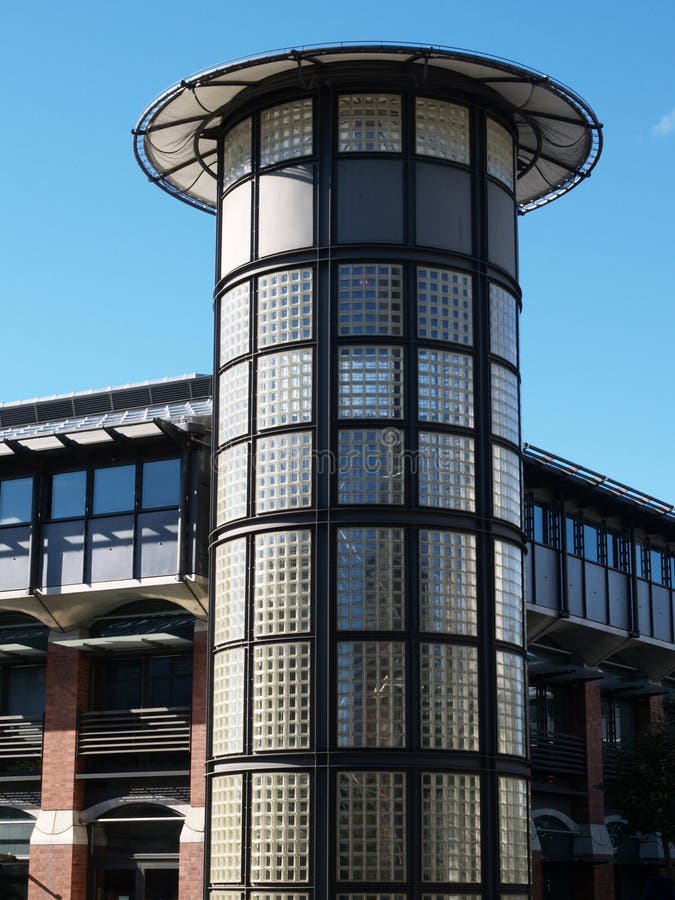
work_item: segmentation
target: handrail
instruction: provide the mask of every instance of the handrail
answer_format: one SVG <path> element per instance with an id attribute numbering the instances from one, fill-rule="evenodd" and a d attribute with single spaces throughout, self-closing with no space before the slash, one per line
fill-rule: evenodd
<path id="1" fill-rule="evenodd" d="M 548 771 L 564 774 L 585 774 L 586 753 L 584 738 L 574 735 L 542 729 L 531 728 L 530 733 L 530 745 L 532 769 Z"/>

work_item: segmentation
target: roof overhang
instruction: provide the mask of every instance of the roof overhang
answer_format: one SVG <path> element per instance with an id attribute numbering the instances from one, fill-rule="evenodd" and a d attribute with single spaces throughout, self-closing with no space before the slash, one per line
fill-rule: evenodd
<path id="1" fill-rule="evenodd" d="M 602 145 L 601 125 L 590 106 L 571 89 L 544 74 L 501 59 L 451 48 L 380 43 L 376 44 L 342 44 L 284 50 L 232 62 L 188 78 L 161 94 L 145 110 L 133 131 L 135 157 L 151 181 L 188 204 L 213 213 L 216 207 L 217 143 L 219 131 L 246 91 L 252 92 L 271 78 L 271 91 L 281 78 L 296 75 L 301 89 L 306 90 L 312 76 L 323 77 L 331 66 L 382 63 L 400 67 L 401 75 L 412 76 L 416 84 L 423 85 L 430 71 L 461 80 L 483 96 L 488 92 L 495 106 L 512 122 L 518 134 L 517 181 L 516 195 L 522 214 L 560 197 L 589 175 L 598 160 Z"/>

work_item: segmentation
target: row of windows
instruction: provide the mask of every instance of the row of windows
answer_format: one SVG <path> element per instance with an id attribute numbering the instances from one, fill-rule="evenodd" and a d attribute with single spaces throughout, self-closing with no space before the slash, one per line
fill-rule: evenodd
<path id="1" fill-rule="evenodd" d="M 337 317 L 337 335 L 342 336 L 401 336 L 404 332 L 403 297 L 403 266 L 373 263 L 369 264 L 343 264 L 338 266 Z M 313 311 L 313 270 L 308 268 L 281 271 L 257 277 L 257 292 L 255 345 L 258 350 L 285 343 L 311 340 L 314 334 Z M 447 269 L 418 267 L 416 271 L 416 296 L 417 338 L 471 346 L 473 342 L 472 276 Z M 220 300 L 220 367 L 251 351 L 251 284 L 244 282 L 224 294 Z M 497 284 L 490 284 L 490 352 L 517 365 L 517 307 L 515 298 Z"/>
<path id="2" fill-rule="evenodd" d="M 403 347 L 382 345 L 351 345 L 338 347 L 337 402 L 339 419 L 381 418 L 402 419 L 405 413 Z M 313 352 L 312 347 L 264 354 L 256 360 L 257 389 L 255 398 L 256 428 L 262 430 L 311 422 L 313 414 Z M 465 353 L 419 348 L 417 354 L 417 413 L 419 421 L 474 428 L 473 358 Z M 250 364 L 246 361 L 232 366 L 221 375 L 219 381 L 219 445 L 248 433 Z M 519 383 L 515 373 L 496 363 L 491 364 L 491 405 L 493 433 L 516 444 L 519 440 Z"/>
<path id="3" fill-rule="evenodd" d="M 309 894 L 293 892 L 271 893 L 256 891 L 249 892 L 247 895 L 237 890 L 220 890 L 210 892 L 209 896 L 210 900 L 246 900 L 246 895 L 252 900 L 310 900 Z M 369 891 L 368 893 L 336 893 L 336 900 L 408 900 L 408 895 L 404 893 L 386 893 Z M 453 892 L 453 895 L 432 893 L 425 893 L 421 895 L 421 900 L 476 900 L 477 894 L 458 894 Z M 500 900 L 525 900 L 526 894 L 501 893 Z"/>
<path id="4" fill-rule="evenodd" d="M 77 470 L 50 475 L 47 490 L 46 517 L 55 520 L 88 515 L 101 515 L 178 506 L 180 489 L 180 459 L 168 459 L 155 461 Z M 0 480 L 0 525 L 30 523 L 34 483 L 33 477 Z"/>
<path id="5" fill-rule="evenodd" d="M 336 623 L 339 631 L 405 631 L 406 573 L 410 565 L 405 553 L 405 530 L 401 528 L 359 527 L 338 529 L 336 535 Z M 312 532 L 305 529 L 257 533 L 253 538 L 252 631 L 254 638 L 310 633 L 312 629 Z M 418 580 L 415 591 L 415 606 L 419 611 L 418 627 L 422 632 L 476 636 L 478 632 L 476 539 L 473 535 L 455 531 L 420 529 L 416 557 Z M 215 551 L 214 638 L 215 645 L 246 639 L 247 539 L 243 537 L 220 544 Z M 522 552 L 515 545 L 499 540 L 494 540 L 495 626 L 497 640 L 523 646 L 523 583 Z"/>
<path id="6" fill-rule="evenodd" d="M 241 884 L 245 848 L 249 848 L 249 875 L 253 883 L 308 883 L 311 877 L 310 833 L 312 812 L 311 779 L 308 773 L 253 773 L 249 775 L 233 774 L 215 777 L 212 784 L 212 816 L 210 878 L 211 884 Z M 337 771 L 335 805 L 337 854 L 335 875 L 338 881 L 383 883 L 407 881 L 409 874 L 407 830 L 408 824 L 408 783 L 403 772 Z M 480 779 L 476 774 L 444 773 L 422 773 L 419 778 L 420 820 L 415 832 L 420 843 L 420 875 L 422 882 L 479 883 L 481 878 L 481 852 Z M 526 884 L 529 877 L 528 792 L 525 780 L 504 776 L 498 778 L 500 875 L 503 884 Z M 249 838 L 244 840 L 244 799 L 246 790 L 250 793 Z"/>
<path id="7" fill-rule="evenodd" d="M 342 153 L 401 153 L 403 149 L 402 98 L 395 94 L 362 93 L 338 96 L 337 150 Z M 469 110 L 465 107 L 432 98 L 416 97 L 415 102 L 415 153 L 466 165 L 470 163 Z M 259 163 L 262 167 L 313 154 L 313 102 L 310 97 L 278 105 L 260 112 L 260 140 Z M 225 188 L 253 171 L 252 119 L 248 118 L 233 128 L 225 137 L 223 145 L 223 182 Z M 486 132 L 487 154 L 487 172 L 513 190 L 514 184 L 514 147 L 512 138 L 506 129 L 488 117 Z"/>
<path id="8" fill-rule="evenodd" d="M 439 432 L 418 432 L 418 449 L 414 454 L 404 450 L 404 431 L 394 428 L 364 428 L 339 430 L 337 459 L 318 460 L 322 467 L 337 464 L 337 500 L 339 504 L 403 505 L 405 500 L 406 468 L 416 475 L 419 506 L 474 512 L 476 504 L 474 439 L 470 437 Z M 307 430 L 257 438 L 252 462 L 255 473 L 255 514 L 287 509 L 306 508 L 312 506 L 313 434 Z M 220 526 L 248 514 L 249 450 L 248 441 L 230 446 L 218 456 L 218 470 L 216 522 Z M 521 524 L 521 460 L 516 452 L 494 444 L 492 450 L 493 514 L 519 528 Z"/>
<path id="9" fill-rule="evenodd" d="M 632 570 L 630 534 L 585 519 L 576 515 L 565 515 L 566 552 L 629 574 Z M 675 587 L 675 553 L 645 541 L 635 541 L 635 557 L 636 573 L 638 577 L 662 585 Z M 560 550 L 562 545 L 560 532 L 561 518 L 558 508 L 552 505 L 533 502 L 528 504 L 527 529 L 529 540 Z"/>
<path id="10" fill-rule="evenodd" d="M 406 706 L 408 660 L 404 641 L 338 641 L 337 650 L 336 743 L 340 748 L 405 748 L 408 713 Z M 252 708 L 249 725 L 252 752 L 300 750 L 312 749 L 312 649 L 310 641 L 256 644 L 251 651 Z M 420 642 L 419 651 L 419 746 L 423 749 L 475 752 L 479 751 L 479 683 L 477 647 L 463 645 Z M 215 653 L 212 755 L 240 754 L 245 752 L 244 732 L 246 655 L 243 648 L 236 647 Z M 497 651 L 497 752 L 522 757 L 526 752 L 525 723 L 525 670 L 523 657 L 506 651 Z"/>

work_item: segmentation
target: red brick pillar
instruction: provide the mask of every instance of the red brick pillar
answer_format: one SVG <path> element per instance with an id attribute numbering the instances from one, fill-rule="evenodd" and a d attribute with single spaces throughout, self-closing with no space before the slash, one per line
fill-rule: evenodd
<path id="1" fill-rule="evenodd" d="M 636 736 L 639 740 L 648 728 L 663 717 L 664 705 L 664 699 L 662 694 L 651 696 L 637 702 L 635 707 L 636 711 L 635 715 L 636 721 Z"/>
<path id="2" fill-rule="evenodd" d="M 542 900 L 543 894 L 542 869 L 541 851 L 532 851 L 532 890 L 531 894 L 532 900 Z"/>
<path id="3" fill-rule="evenodd" d="M 193 676 L 190 775 L 190 800 L 191 810 L 181 833 L 179 868 L 179 900 L 202 900 L 204 853 L 204 820 L 205 790 L 207 679 L 208 645 L 206 623 L 195 622 L 193 652 Z"/>
<path id="4" fill-rule="evenodd" d="M 89 687 L 89 660 L 82 652 L 49 642 L 47 655 L 41 810 L 31 840 L 28 900 L 87 900 L 87 830 L 78 823 L 83 800 L 83 783 L 76 781 L 80 761 L 76 755 L 77 727 L 78 712 L 87 708 Z"/>
<path id="5" fill-rule="evenodd" d="M 575 819 L 582 831 L 582 836 L 576 840 L 576 851 L 582 859 L 588 860 L 577 867 L 576 892 L 587 900 L 614 900 L 614 866 L 612 848 L 605 825 L 604 792 L 598 787 L 604 781 L 602 732 L 601 693 L 599 681 L 585 681 L 573 691 L 574 732 L 584 738 L 586 749 L 586 795 L 575 802 Z"/>

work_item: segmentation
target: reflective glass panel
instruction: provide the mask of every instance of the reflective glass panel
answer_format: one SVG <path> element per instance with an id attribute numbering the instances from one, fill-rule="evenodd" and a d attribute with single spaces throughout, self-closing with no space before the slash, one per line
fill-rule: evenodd
<path id="1" fill-rule="evenodd" d="M 86 471 L 76 471 L 53 475 L 51 487 L 51 518 L 56 519 L 84 516 L 86 503 Z"/>
<path id="2" fill-rule="evenodd" d="M 342 152 L 401 152 L 401 99 L 398 95 L 357 94 L 339 96 L 339 134 L 338 149 Z"/>
<path id="3" fill-rule="evenodd" d="M 337 715 L 338 747 L 405 747 L 405 645 L 400 642 L 371 641 L 367 642 L 354 641 L 338 643 L 338 711 Z"/>
<path id="4" fill-rule="evenodd" d="M 339 477 L 338 502 L 342 504 L 384 504 L 401 505 L 403 501 L 403 488 L 404 482 L 402 464 L 403 434 L 397 429 L 341 430 L 339 434 Z"/>
<path id="5" fill-rule="evenodd" d="M 511 190 L 514 186 L 514 145 L 512 137 L 505 128 L 488 117 L 487 122 L 487 172 L 504 183 Z"/>
<path id="6" fill-rule="evenodd" d="M 404 529 L 364 528 L 344 528 L 337 532 L 337 582 L 338 628 L 342 630 L 401 630 L 404 625 L 405 578 Z"/>
<path id="7" fill-rule="evenodd" d="M 473 358 L 466 354 L 421 348 L 418 352 L 418 418 L 422 421 L 435 422 L 472 428 L 474 424 L 473 391 Z"/>
<path id="8" fill-rule="evenodd" d="M 474 511 L 475 507 L 475 479 L 474 442 L 472 438 L 438 432 L 420 432 L 418 437 L 419 443 L 419 504 L 425 506 Z"/>
<path id="9" fill-rule="evenodd" d="M 481 877 L 480 806 L 480 784 L 478 776 L 446 773 L 423 773 L 421 777 L 421 832 L 422 880 L 428 882 L 479 882 Z"/>
<path id="10" fill-rule="evenodd" d="M 27 523 L 31 521 L 33 479 L 29 477 L 0 481 L 0 525 Z"/>
<path id="11" fill-rule="evenodd" d="M 381 346 L 342 346 L 338 352 L 338 414 L 340 418 L 401 418 L 403 414 L 403 369 L 402 348 Z"/>
<path id="12" fill-rule="evenodd" d="M 521 756 L 526 755 L 526 744 L 525 725 L 526 721 L 525 698 L 525 668 L 523 658 L 515 654 L 502 651 L 496 651 L 497 679 L 498 752 Z"/>
<path id="13" fill-rule="evenodd" d="M 472 319 L 472 283 L 471 276 L 459 272 L 443 269 L 417 267 L 417 321 L 418 337 L 428 339 L 469 345 L 473 344 Z"/>
<path id="14" fill-rule="evenodd" d="M 522 520 L 521 470 L 519 456 L 514 452 L 496 444 L 492 447 L 493 501 L 493 512 L 494 516 L 510 522 L 516 526 L 521 528 Z"/>
<path id="15" fill-rule="evenodd" d="M 423 529 L 419 534 L 419 575 L 420 627 L 421 631 L 477 635 L 477 592 L 476 543 L 473 535 L 456 532 Z"/>
<path id="16" fill-rule="evenodd" d="M 496 539 L 494 543 L 495 591 L 495 636 L 497 640 L 506 641 L 520 646 L 523 642 L 523 575 L 522 552 L 518 547 L 503 541 Z"/>
<path id="17" fill-rule="evenodd" d="M 519 445 L 520 428 L 519 423 L 519 390 L 518 377 L 512 372 L 499 364 L 491 363 L 491 413 L 492 433 L 507 440 Z"/>
<path id="18" fill-rule="evenodd" d="M 136 467 L 134 465 L 98 469 L 94 470 L 94 487 L 93 514 L 104 514 L 132 510 L 134 509 Z"/>
<path id="19" fill-rule="evenodd" d="M 467 108 L 435 99 L 418 97 L 415 102 L 416 152 L 421 155 L 426 155 L 464 164 L 470 163 L 469 142 L 469 113 Z"/>
<path id="20" fill-rule="evenodd" d="M 180 482 L 181 462 L 178 458 L 143 463 L 142 472 L 142 509 L 149 509 L 178 506 L 180 501 Z"/>
<path id="21" fill-rule="evenodd" d="M 498 355 L 514 365 L 518 364 L 517 302 L 515 298 L 501 287 L 491 283 L 489 287 L 490 311 L 490 350 L 492 354 Z"/>
<path id="22" fill-rule="evenodd" d="M 527 784 L 525 780 L 511 777 L 499 777 L 498 782 L 499 786 L 500 844 L 500 880 L 505 883 L 527 884 L 529 879 L 529 837 L 528 833 L 529 801 Z"/>
<path id="23" fill-rule="evenodd" d="M 338 331 L 340 335 L 371 335 L 394 336 L 402 334 L 402 269 L 401 265 L 376 264 L 348 264 L 339 266 L 339 317 Z"/>
<path id="24" fill-rule="evenodd" d="M 420 685 L 420 710 L 421 746 L 425 748 L 455 750 L 477 751 L 479 737 L 478 655 L 476 647 L 446 644 L 430 644 L 422 643 L 420 647 L 421 680 Z"/>

